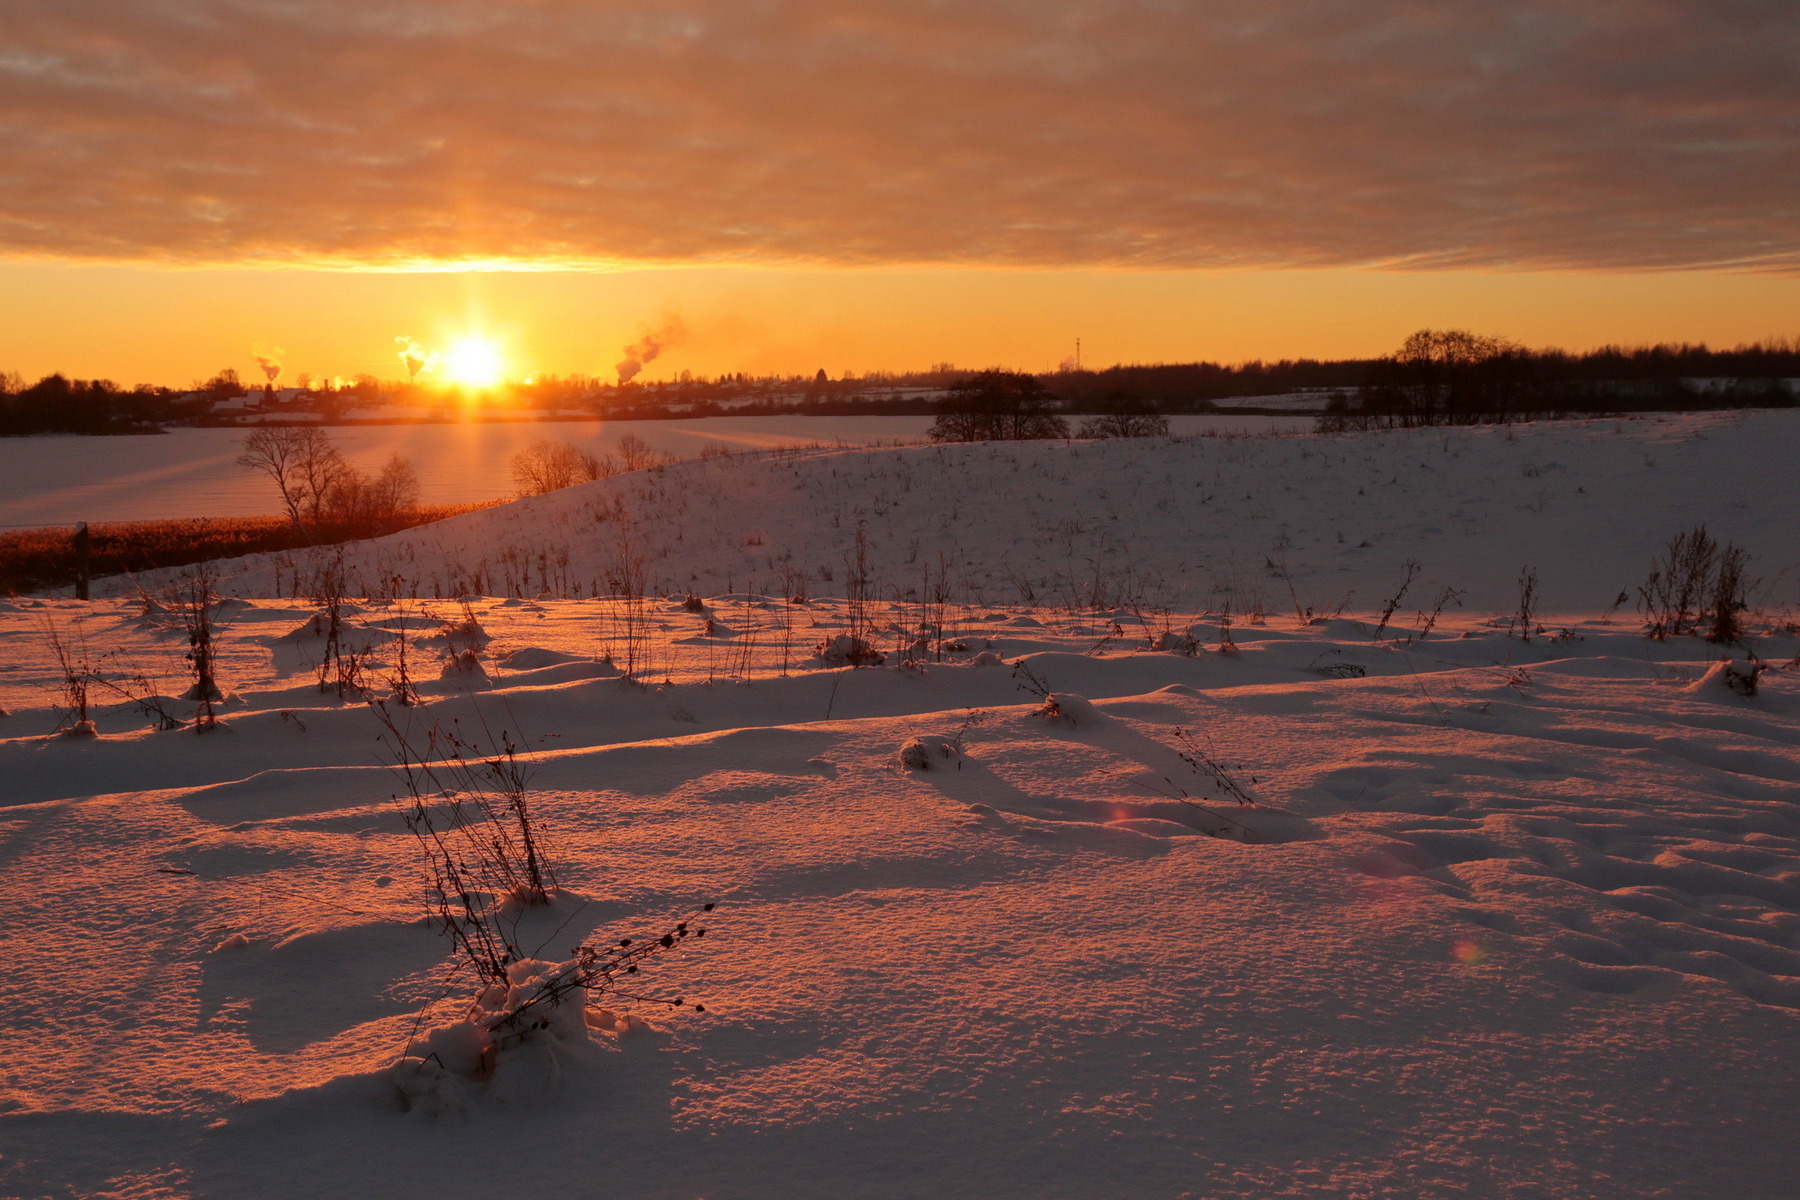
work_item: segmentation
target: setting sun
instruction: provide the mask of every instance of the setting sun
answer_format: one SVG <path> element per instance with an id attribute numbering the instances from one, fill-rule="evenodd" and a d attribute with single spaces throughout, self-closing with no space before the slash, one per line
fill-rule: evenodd
<path id="1" fill-rule="evenodd" d="M 504 358 L 497 346 L 485 338 L 470 336 L 454 342 L 443 357 L 443 377 L 448 382 L 474 388 L 485 388 L 495 386 L 503 380 L 505 368 Z"/>

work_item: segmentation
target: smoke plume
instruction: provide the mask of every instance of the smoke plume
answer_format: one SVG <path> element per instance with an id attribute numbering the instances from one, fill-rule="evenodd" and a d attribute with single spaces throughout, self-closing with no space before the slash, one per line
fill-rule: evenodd
<path id="1" fill-rule="evenodd" d="M 679 316 L 666 314 L 659 329 L 644 332 L 637 341 L 622 349 L 623 359 L 615 367 L 620 385 L 633 381 L 646 365 L 658 358 L 665 350 L 679 344 L 685 338 L 686 330 Z"/>
<path id="2" fill-rule="evenodd" d="M 253 349 L 253 354 L 258 365 L 265 375 L 268 385 L 272 388 L 282 372 L 283 366 L 281 359 L 285 353 L 281 347 L 257 345 Z"/>
<path id="3" fill-rule="evenodd" d="M 439 357 L 406 335 L 393 339 L 399 348 L 398 355 L 401 362 L 407 371 L 409 383 L 416 381 L 416 377 L 421 371 L 433 369 Z"/>

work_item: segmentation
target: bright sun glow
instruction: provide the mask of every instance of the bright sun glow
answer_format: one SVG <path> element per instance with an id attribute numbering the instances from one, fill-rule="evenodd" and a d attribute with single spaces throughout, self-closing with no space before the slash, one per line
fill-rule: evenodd
<path id="1" fill-rule="evenodd" d="M 468 336 L 460 339 L 451 345 L 442 360 L 442 376 L 449 382 L 473 388 L 488 388 L 500 383 L 504 377 L 505 363 L 499 348 L 492 342 L 478 336 Z"/>

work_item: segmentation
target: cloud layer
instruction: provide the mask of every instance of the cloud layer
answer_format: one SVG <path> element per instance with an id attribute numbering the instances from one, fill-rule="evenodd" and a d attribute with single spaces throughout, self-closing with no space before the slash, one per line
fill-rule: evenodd
<path id="1" fill-rule="evenodd" d="M 0 36 L 0 254 L 131 260 L 398 263 L 412 260 L 671 261 L 1244 267 L 1367 264 L 1621 268 L 1800 262 L 1800 6 L 1785 0 L 407 0 L 12 0 Z"/>

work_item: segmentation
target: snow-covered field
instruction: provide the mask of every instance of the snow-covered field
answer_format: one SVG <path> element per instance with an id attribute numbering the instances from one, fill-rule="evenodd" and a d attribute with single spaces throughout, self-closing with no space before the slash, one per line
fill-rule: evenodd
<path id="1" fill-rule="evenodd" d="M 374 696 L 407 653 L 426 703 L 385 710 L 318 690 L 326 646 L 308 590 L 329 561 L 249 560 L 220 571 L 219 731 L 153 731 L 147 706 L 185 719 L 185 635 L 148 578 L 87 603 L 57 597 L 0 604 L 0 849 L 9 927 L 0 990 L 9 1061 L 0 1075 L 0 1195 L 27 1197 L 489 1197 L 546 1193 L 617 1198 L 1792 1197 L 1800 1164 L 1800 683 L 1791 462 L 1800 422 L 1784 413 L 1313 438 L 915 448 L 715 459 L 602 482 L 351 548 L 342 638 Z M 474 978 L 425 919 L 425 877 L 394 756 L 437 730 L 485 755 L 516 742 L 558 887 L 541 906 L 503 905 L 519 948 L 546 962 L 689 922 L 707 929 L 580 1008 L 546 1006 L 548 1027 L 466 1056 Z M 1628 601 L 1669 537 L 1700 522 L 1753 554 L 1745 643 L 1645 639 Z M 94 674 L 94 737 L 66 737 L 51 635 Z M 856 634 L 881 664 L 834 668 L 813 655 Z M 1538 573 L 1542 620 L 1517 621 L 1521 568 Z M 1422 567 L 1382 628 L 1408 558 Z M 443 674 L 446 649 L 477 651 Z"/>
<path id="2" fill-rule="evenodd" d="M 0 527 L 273 514 L 282 511 L 274 486 L 237 466 L 245 428 L 181 428 L 157 435 L 105 437 L 58 435 L 0 438 Z M 332 441 L 359 470 L 377 471 L 392 454 L 407 458 L 418 472 L 424 504 L 465 504 L 512 497 L 515 487 L 509 461 L 518 451 L 541 440 L 568 441 L 596 455 L 613 454 L 624 437 L 635 436 L 657 451 L 691 459 L 707 446 L 743 450 L 805 444 L 878 445 L 922 440 L 934 419 L 928 416 L 870 417 L 750 416 L 653 421 L 491 421 L 454 423 L 338 426 L 327 429 Z M 1177 434 L 1250 433 L 1311 427 L 1306 416 L 1192 415 L 1171 418 Z"/>

